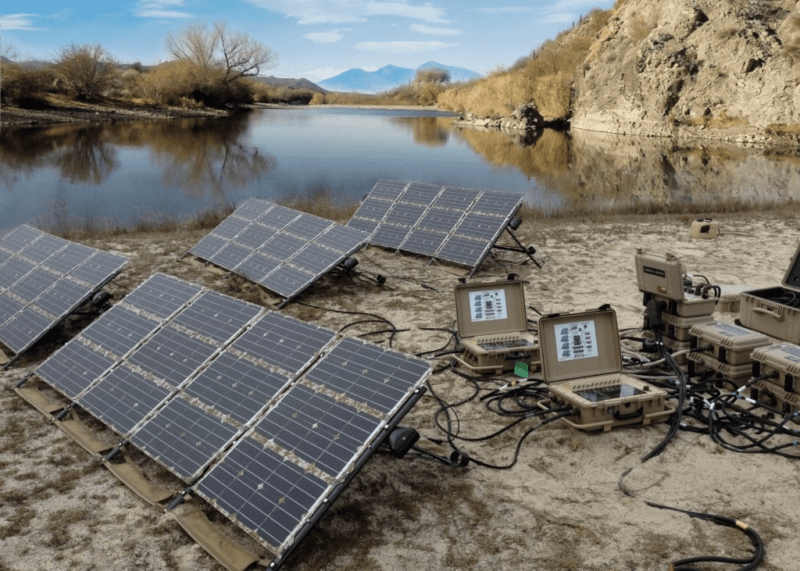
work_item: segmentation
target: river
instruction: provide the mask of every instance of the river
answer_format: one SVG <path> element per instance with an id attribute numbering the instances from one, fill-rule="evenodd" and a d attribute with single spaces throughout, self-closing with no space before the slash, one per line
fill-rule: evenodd
<path id="1" fill-rule="evenodd" d="M 547 130 L 534 137 L 452 126 L 452 114 L 428 111 L 299 107 L 257 110 L 221 119 L 182 119 L 4 129 L 0 136 L 0 233 L 22 222 L 47 225 L 57 222 L 91 220 L 124 225 L 143 218 L 166 215 L 184 216 L 217 204 L 240 202 L 249 197 L 276 198 L 324 192 L 357 200 L 366 195 L 378 179 L 388 178 L 521 192 L 530 204 L 546 207 L 608 208 L 637 204 L 664 205 L 676 202 L 786 201 L 800 198 L 800 158 L 795 151 L 780 153 L 738 146 L 714 147 L 656 139 L 627 137 L 576 131 L 568 134 Z"/>

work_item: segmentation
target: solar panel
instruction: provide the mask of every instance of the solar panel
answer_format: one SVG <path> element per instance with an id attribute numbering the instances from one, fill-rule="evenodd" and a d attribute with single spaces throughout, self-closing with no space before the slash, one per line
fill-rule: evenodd
<path id="1" fill-rule="evenodd" d="M 472 267 L 474 272 L 521 206 L 522 196 L 514 193 L 427 184 L 422 183 L 394 181 L 383 179 L 378 182 L 362 203 L 347 226 L 370 233 L 369 244 L 420 254 Z"/>
<path id="2" fill-rule="evenodd" d="M 343 226 L 328 220 L 256 199 L 250 199 L 190 250 L 192 254 L 230 271 L 239 273 L 286 299 L 285 304 L 365 245 L 368 235 L 360 230 Z"/>
<path id="3" fill-rule="evenodd" d="M 125 257 L 72 243 L 24 225 L 13 230 L 0 241 L 0 341 L 16 355 L 5 367 L 9 366 L 26 350 L 58 323 L 84 303 L 118 273 L 127 261 Z"/>
<path id="4" fill-rule="evenodd" d="M 194 486 L 194 490 L 271 550 L 279 560 L 311 529 L 307 524 L 327 501 L 335 499 L 344 487 L 341 482 L 350 479 L 377 447 L 387 426 L 395 426 L 402 416 L 401 410 L 413 397 L 431 370 L 426 362 L 355 339 L 344 339 L 320 360 L 271 407 L 267 412 Z"/>
<path id="5" fill-rule="evenodd" d="M 195 376 L 162 408 L 135 430 L 130 439 L 140 449 L 187 482 L 195 480 L 201 470 L 210 464 L 222 449 L 264 410 L 308 365 L 334 338 L 333 332 L 274 313 L 267 313 L 255 322 L 234 344 L 229 346 Z M 202 301 L 202 297 L 179 316 L 173 323 Z"/>

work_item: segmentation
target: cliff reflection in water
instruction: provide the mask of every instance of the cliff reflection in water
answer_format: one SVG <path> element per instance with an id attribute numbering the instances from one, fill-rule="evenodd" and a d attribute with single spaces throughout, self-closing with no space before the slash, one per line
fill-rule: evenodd
<path id="1" fill-rule="evenodd" d="M 781 202 L 800 198 L 800 153 L 793 149 L 782 152 L 738 145 L 706 145 L 663 138 L 634 137 L 576 130 L 566 133 L 546 129 L 538 134 L 502 133 L 494 129 L 452 127 L 455 137 L 467 142 L 474 151 L 494 166 L 515 168 L 561 198 L 565 208 L 604 209 L 649 204 L 748 202 L 756 203 Z"/>
<path id="2" fill-rule="evenodd" d="M 218 198 L 224 196 L 224 191 L 244 188 L 274 168 L 275 158 L 241 142 L 248 127 L 248 118 L 243 115 L 220 120 L 210 119 L 187 119 L 148 122 L 136 121 L 97 125 L 61 125 L 37 129 L 17 129 L 0 138 L 0 183 L 12 192 L 21 175 L 44 166 L 53 168 L 61 178 L 71 183 L 82 183 L 100 186 L 121 165 L 117 155 L 125 149 L 147 150 L 150 165 L 157 165 L 164 185 L 179 188 L 185 194 L 194 198 Z"/>

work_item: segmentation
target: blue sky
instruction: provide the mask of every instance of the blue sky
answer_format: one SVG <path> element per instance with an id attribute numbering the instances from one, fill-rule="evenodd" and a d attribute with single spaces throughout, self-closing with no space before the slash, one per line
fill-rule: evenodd
<path id="1" fill-rule="evenodd" d="M 614 0 L 510 0 L 501 4 L 472 0 L 438 0 L 430 2 L 411 0 L 182 0 L 88 1 L 77 3 L 9 0 L 4 3 L 0 19 L 0 43 L 13 46 L 23 58 L 53 60 L 61 48 L 72 44 L 101 43 L 119 62 L 153 64 L 169 59 L 163 43 L 166 35 L 198 22 L 210 25 L 223 19 L 231 30 L 243 31 L 272 48 L 279 56 L 279 64 L 265 74 L 281 77 L 305 77 L 317 82 L 353 67 L 372 71 L 388 64 L 414 68 L 430 60 L 486 73 L 500 65 L 509 66 L 547 39 L 554 37 L 593 8 L 610 8 Z"/>

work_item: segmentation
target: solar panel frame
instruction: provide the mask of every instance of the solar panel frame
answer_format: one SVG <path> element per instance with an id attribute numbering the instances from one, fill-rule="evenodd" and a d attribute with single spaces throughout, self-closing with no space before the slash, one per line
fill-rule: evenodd
<path id="1" fill-rule="evenodd" d="M 5 244 L 4 251 L 16 250 L 12 257 L 7 258 L 0 267 L 0 292 L 4 309 L 0 321 L 0 341 L 16 355 L 4 365 L 6 369 L 37 341 L 113 279 L 128 261 L 126 257 L 76 244 L 24 225 L 10 232 L 1 242 Z M 12 316 L 8 311 L 14 301 L 23 303 Z"/>
<path id="2" fill-rule="evenodd" d="M 221 233 L 228 237 L 219 235 L 216 228 L 188 251 L 200 258 L 232 272 L 238 272 L 283 298 L 281 307 L 300 294 L 366 244 L 369 238 L 368 234 L 322 218 L 256 199 L 250 199 L 231 215 L 239 220 L 233 226 L 229 225 Z M 329 258 L 321 253 L 314 264 L 306 260 L 310 253 L 304 251 L 314 246 L 339 253 L 337 262 L 322 263 L 322 258 Z M 230 228 L 236 228 L 236 234 L 232 235 Z"/>
<path id="3" fill-rule="evenodd" d="M 434 260 L 438 259 L 462 265 L 471 266 L 473 274 L 485 259 L 494 244 L 522 205 L 523 195 L 508 192 L 476 189 L 381 179 L 364 199 L 347 226 L 370 232 L 369 243 L 386 248 L 429 256 Z M 447 243 L 453 238 L 471 238 L 490 239 L 490 247 L 471 256 L 453 254 L 451 250 L 462 241 L 455 239 L 449 249 Z M 438 241 L 431 233 L 445 233 L 446 240 Z M 419 208 L 423 208 L 422 213 L 414 220 Z M 434 251 L 431 244 L 437 242 L 439 247 Z M 377 215 L 386 210 L 385 214 L 379 219 Z M 375 211 L 377 204 L 384 204 Z"/>
<path id="4" fill-rule="evenodd" d="M 352 480 L 383 440 L 424 393 L 423 384 L 432 372 L 428 363 L 360 340 L 345 338 L 335 345 L 277 400 L 257 422 L 192 486 L 192 490 L 214 506 L 276 555 L 272 565 L 279 566 Z M 364 366 L 354 348 L 371 353 L 379 359 L 388 355 L 398 359 L 400 364 L 414 363 L 419 374 L 392 406 L 381 411 L 310 381 L 323 366 L 339 363 L 343 355 L 351 355 L 354 365 Z M 369 434 L 344 448 L 347 458 L 328 451 L 345 437 L 341 431 L 348 427 Z M 305 427 L 280 435 L 288 425 Z M 251 473 L 249 466 L 262 466 L 259 474 Z M 298 431 L 317 436 L 298 439 Z M 274 482 L 283 482 L 284 489 L 272 489 Z M 316 493 L 316 501 L 308 501 L 309 490 Z M 261 503 L 259 507 L 247 503 L 257 497 Z M 360 417 L 361 429 L 349 423 Z M 280 470 L 289 470 L 289 474 L 275 479 Z M 319 438 L 319 431 L 328 432 L 328 438 Z M 329 432 L 339 430 L 332 439 Z M 317 416 L 307 416 L 304 409 Z"/>

